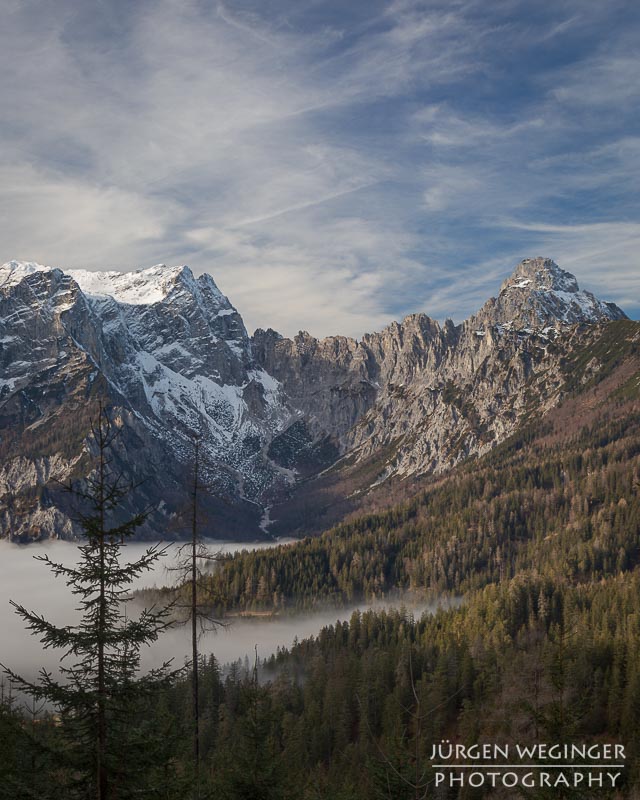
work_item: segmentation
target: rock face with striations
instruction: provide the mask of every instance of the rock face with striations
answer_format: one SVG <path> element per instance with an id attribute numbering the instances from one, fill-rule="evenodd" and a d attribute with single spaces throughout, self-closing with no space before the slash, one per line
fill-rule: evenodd
<path id="1" fill-rule="evenodd" d="M 379 333 L 365 334 L 361 341 L 341 336 L 319 340 L 302 331 L 292 340 L 284 338 L 272 330 L 254 332 L 253 343 L 256 358 L 270 374 L 277 376 L 291 402 L 304 412 L 314 430 L 329 431 L 343 442 L 347 441 L 354 424 L 374 405 L 382 387 L 409 383 L 426 369 L 437 369 L 447 337 L 454 329 L 449 327 L 444 333 L 437 323 L 422 313 L 408 316 L 402 323 L 395 322 Z"/>
<path id="2" fill-rule="evenodd" d="M 196 279 L 188 268 L 157 267 L 132 273 L 63 272 L 31 264 L 12 262 L 0 268 L 0 455 L 0 529 L 16 538 L 72 534 L 76 529 L 56 482 L 78 477 L 89 469 L 90 418 L 96 414 L 97 397 L 111 407 L 122 429 L 118 454 L 128 478 L 138 484 L 137 505 L 151 510 L 145 533 L 155 537 L 159 531 L 180 535 L 194 449 L 193 436 L 199 436 L 203 469 L 201 480 L 217 487 L 203 507 L 203 519 L 216 517 L 225 523 L 221 535 L 254 536 L 259 529 L 262 494 L 285 480 L 282 470 L 263 455 L 263 446 L 292 416 L 277 383 L 254 362 L 248 335 L 240 317 L 207 274 Z"/>
<path id="3" fill-rule="evenodd" d="M 615 304 L 602 302 L 589 292 L 580 290 L 576 278 L 570 273 L 563 270 L 550 258 L 524 259 L 508 279 L 503 282 L 498 297 L 490 299 L 473 319 L 475 324 L 501 325 L 504 329 L 541 331 L 546 328 L 557 329 L 579 323 L 594 323 L 604 320 L 624 319 L 624 314 Z"/>
<path id="4" fill-rule="evenodd" d="M 570 345 L 572 327 L 579 323 L 593 324 L 626 317 L 618 307 L 579 290 L 576 279 L 548 258 L 524 259 L 501 287 L 498 297 L 489 299 L 478 313 L 460 325 L 447 321 L 443 327 L 423 314 L 412 315 L 358 341 L 333 336 L 319 341 L 302 332 L 293 340 L 284 339 L 273 332 L 256 331 L 254 346 L 258 361 L 281 382 L 285 391 L 319 429 L 330 430 L 339 438 L 341 452 L 355 453 L 359 459 L 370 458 L 383 450 L 388 453 L 382 477 L 445 470 L 470 455 L 486 451 L 514 431 L 525 412 L 532 407 L 546 407 L 555 403 L 560 382 L 557 374 L 558 346 Z"/>
<path id="5" fill-rule="evenodd" d="M 549 259 L 525 259 L 477 314 L 456 327 L 449 319 L 443 326 L 421 313 L 358 340 L 340 336 L 319 340 L 303 332 L 290 340 L 269 329 L 248 336 L 241 317 L 207 274 L 196 278 L 187 267 L 156 267 L 131 273 L 67 271 L 12 261 L 0 268 L 0 534 L 18 539 L 75 534 L 69 500 L 59 491 L 57 481 L 80 480 L 91 470 L 90 420 L 99 396 L 110 408 L 122 433 L 114 455 L 126 476 L 141 484 L 131 506 L 151 509 L 145 535 L 181 535 L 195 436 L 199 436 L 204 474 L 200 477 L 215 488 L 203 495 L 203 527 L 209 535 L 252 537 L 267 532 L 268 508 L 314 486 L 307 480 L 331 464 L 339 476 L 345 464 L 375 464 L 375 484 L 393 475 L 402 477 L 447 469 L 472 454 L 485 452 L 518 428 L 524 416 L 556 404 L 561 386 L 559 359 L 581 336 L 581 326 L 625 317 L 620 309 L 578 289 L 576 279 Z"/>

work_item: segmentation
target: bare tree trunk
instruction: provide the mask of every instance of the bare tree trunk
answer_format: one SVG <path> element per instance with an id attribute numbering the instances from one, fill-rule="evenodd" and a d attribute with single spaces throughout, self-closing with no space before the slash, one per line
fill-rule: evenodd
<path id="1" fill-rule="evenodd" d="M 103 425 L 103 408 L 100 402 L 98 427 L 97 428 L 99 451 L 99 483 L 98 487 L 99 519 L 99 566 L 100 574 L 99 597 L 99 612 L 97 638 L 97 661 L 98 699 L 97 713 L 98 717 L 97 734 L 97 800 L 106 800 L 108 796 L 108 781 L 107 768 L 105 763 L 107 731 L 106 722 L 105 650 L 106 610 L 105 565 L 105 498 L 104 494 L 105 486 L 105 455 L 106 437 Z"/>
<path id="2" fill-rule="evenodd" d="M 193 751 L 195 775 L 195 797 L 199 796 L 200 739 L 199 734 L 199 697 L 198 674 L 198 644 L 197 619 L 198 615 L 197 592 L 197 503 L 199 460 L 199 441 L 197 437 L 195 443 L 194 476 L 192 498 L 192 546 L 191 575 L 192 593 L 191 602 L 192 644 L 192 680 L 193 702 Z"/>

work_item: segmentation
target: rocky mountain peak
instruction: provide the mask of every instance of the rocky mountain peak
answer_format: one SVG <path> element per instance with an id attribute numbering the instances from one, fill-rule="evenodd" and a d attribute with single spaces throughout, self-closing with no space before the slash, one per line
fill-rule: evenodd
<path id="1" fill-rule="evenodd" d="M 531 291 L 560 291 L 575 293 L 580 290 L 575 276 L 559 267 L 551 258 L 538 257 L 524 259 L 517 265 L 511 276 L 504 281 L 500 289 L 500 293 L 517 288 L 525 288 Z"/>
<path id="2" fill-rule="evenodd" d="M 34 262 L 27 262 L 12 260 L 5 263 L 0 266 L 0 289 L 7 289 L 20 283 L 26 277 L 41 272 L 48 272 L 53 270 L 54 268 Z"/>
<path id="3" fill-rule="evenodd" d="M 606 320 L 623 319 L 627 316 L 615 304 L 601 301 L 591 293 L 580 289 L 574 275 L 562 269 L 550 258 L 539 257 L 525 259 L 518 264 L 511 276 L 504 281 L 497 298 L 491 298 L 468 323 L 474 328 L 497 327 L 499 332 L 512 331 L 543 331 L 547 329 L 558 329 L 580 323 L 594 323 Z"/>
<path id="4" fill-rule="evenodd" d="M 30 262 L 11 261 L 0 267 L 0 532 L 28 538 L 74 531 L 55 483 L 90 469 L 85 444 L 97 396 L 118 413 L 123 423 L 123 466 L 136 484 L 153 470 L 159 482 L 143 484 L 141 504 L 154 510 L 149 532 L 157 526 L 178 525 L 193 451 L 192 433 L 199 432 L 204 477 L 225 497 L 233 498 L 233 509 L 213 495 L 207 501 L 212 515 L 247 535 L 256 535 L 264 519 L 279 521 L 279 512 L 312 476 L 349 453 L 335 474 L 339 483 L 351 463 L 359 481 L 376 485 L 392 475 L 406 476 L 443 470 L 474 453 L 484 452 L 513 432 L 537 396 L 540 403 L 555 402 L 558 386 L 549 370 L 572 341 L 584 336 L 589 323 L 625 317 L 621 310 L 579 289 L 576 279 L 549 258 L 524 259 L 477 315 L 457 326 L 449 319 L 442 325 L 421 312 L 356 339 L 339 335 L 318 339 L 303 330 L 291 340 L 268 328 L 248 337 L 242 318 L 208 275 L 195 276 L 189 267 L 158 265 L 133 272 L 62 270 Z M 262 517 L 264 507 L 273 505 L 274 515 Z M 41 499 L 33 510 L 34 492 Z"/>

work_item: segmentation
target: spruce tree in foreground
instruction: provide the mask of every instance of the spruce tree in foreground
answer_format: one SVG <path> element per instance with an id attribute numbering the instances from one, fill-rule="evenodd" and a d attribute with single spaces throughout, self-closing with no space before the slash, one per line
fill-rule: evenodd
<path id="1" fill-rule="evenodd" d="M 17 613 L 25 620 L 28 629 L 39 637 L 44 647 L 63 650 L 59 676 L 42 669 L 38 682 L 31 682 L 6 669 L 17 689 L 53 706 L 59 715 L 62 747 L 60 753 L 59 796 L 106 800 L 155 795 L 161 787 L 153 786 L 154 766 L 159 772 L 165 765 L 153 764 L 153 735 L 140 729 L 139 716 L 167 676 L 168 664 L 142 677 L 138 676 L 141 648 L 155 641 L 162 630 L 168 626 L 167 610 L 144 610 L 138 617 L 130 618 L 125 609 L 133 582 L 165 553 L 159 546 L 152 546 L 139 558 L 129 563 L 124 558 L 127 541 L 145 520 L 143 513 L 120 522 L 122 501 L 129 491 L 113 469 L 113 447 L 119 432 L 101 405 L 98 420 L 92 427 L 92 446 L 98 463 L 82 488 L 69 487 L 86 509 L 79 517 L 85 540 L 79 548 L 79 562 L 73 567 L 53 561 L 46 555 L 38 558 L 46 563 L 57 577 L 63 577 L 78 601 L 79 621 L 72 625 L 60 626 L 12 601 Z"/>

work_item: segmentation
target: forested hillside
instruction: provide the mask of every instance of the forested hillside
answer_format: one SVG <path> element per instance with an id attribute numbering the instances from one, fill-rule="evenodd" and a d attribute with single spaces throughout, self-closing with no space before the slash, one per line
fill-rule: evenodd
<path id="1" fill-rule="evenodd" d="M 619 793 L 563 790 L 530 792 L 527 797 L 632 797 L 639 780 L 640 704 L 640 575 L 636 570 L 589 585 L 576 586 L 523 575 L 470 594 L 462 607 L 415 619 L 403 611 L 359 613 L 255 667 L 245 662 L 224 670 L 213 657 L 201 664 L 201 701 L 202 783 L 200 797 L 221 800 L 339 800 L 514 797 L 506 790 L 435 790 L 430 758 L 433 744 L 445 739 L 469 745 L 478 741 L 624 743 L 626 762 Z M 190 796 L 190 681 L 185 678 L 148 704 L 138 723 L 148 751 L 138 770 L 138 785 L 146 787 L 148 796 L 175 800 Z M 57 735 L 55 724 L 19 722 L 5 710 L 0 717 L 3 752 L 17 771 L 3 777 L 13 792 L 4 797 L 56 797 L 56 783 L 65 777 L 47 751 Z"/>
<path id="2" fill-rule="evenodd" d="M 470 460 L 453 472 L 412 485 L 410 501 L 348 520 L 319 537 L 275 549 L 226 557 L 207 581 L 208 601 L 216 616 L 258 612 L 282 616 L 327 605 L 336 608 L 355 600 L 447 599 L 440 609 L 417 620 L 404 609 L 358 612 L 268 659 L 225 666 L 212 657 L 200 660 L 200 792 L 196 796 L 190 736 L 192 683 L 188 669 L 142 702 L 132 735 L 147 744 L 132 792 L 124 785 L 120 797 L 147 796 L 176 800 L 192 796 L 222 800 L 377 800 L 504 798 L 519 796 L 507 788 L 435 788 L 430 753 L 442 739 L 457 743 L 493 742 L 618 743 L 625 746 L 625 765 L 616 791 L 563 788 L 526 790 L 529 798 L 637 797 L 640 774 L 640 391 L 637 323 L 607 325 L 589 352 L 577 352 L 566 361 L 562 403 L 544 416 L 531 415 L 519 433 L 482 458 Z M 70 779 L 51 754 L 61 749 L 56 717 L 34 720 L 17 711 L 6 697 L 0 705 L 0 745 L 5 756 L 0 797 L 58 797 Z"/>
<path id="3" fill-rule="evenodd" d="M 593 375 L 584 372 L 585 353 L 577 353 L 566 365 L 565 401 L 541 419 L 533 419 L 517 434 L 483 458 L 474 460 L 442 478 L 432 478 L 414 499 L 384 512 L 369 514 L 340 525 L 320 537 L 265 552 L 237 555 L 226 560 L 211 581 L 212 601 L 222 614 L 225 610 L 301 609 L 328 602 L 338 605 L 356 599 L 380 599 L 403 589 L 435 598 L 445 593 L 454 595 L 528 573 L 573 584 L 595 581 L 636 568 L 640 553 L 640 389 L 638 343 L 629 340 L 628 331 L 638 323 L 612 323 L 591 351 L 591 359 L 601 358 L 601 368 Z"/>
<path id="4" fill-rule="evenodd" d="M 350 620 L 325 629 L 316 639 L 305 641 L 265 663 L 262 675 L 267 684 L 257 687 L 250 672 L 232 671 L 223 680 L 212 662 L 206 672 L 212 681 L 209 768 L 215 797 L 368 798 L 460 797 L 513 797 L 512 792 L 435 792 L 430 757 L 432 745 L 444 739 L 469 744 L 480 741 L 519 742 L 624 742 L 628 764 L 624 776 L 626 790 L 637 784 L 640 731 L 640 625 L 637 618 L 640 575 L 636 572 L 587 586 L 574 587 L 534 577 L 516 578 L 474 593 L 460 609 L 444 611 L 417 621 L 402 611 L 355 613 Z M 591 796 L 588 792 L 566 793 L 559 787 L 549 794 L 533 793 L 529 797 Z M 263 794 L 250 794 L 249 786 L 261 786 Z"/>

